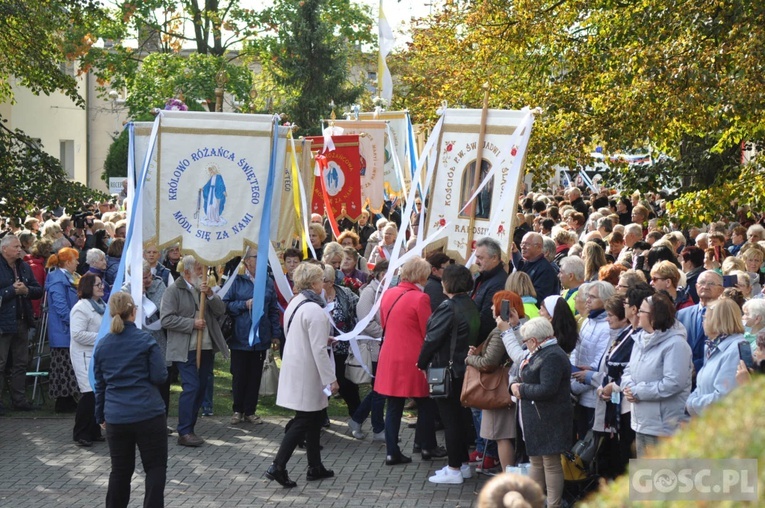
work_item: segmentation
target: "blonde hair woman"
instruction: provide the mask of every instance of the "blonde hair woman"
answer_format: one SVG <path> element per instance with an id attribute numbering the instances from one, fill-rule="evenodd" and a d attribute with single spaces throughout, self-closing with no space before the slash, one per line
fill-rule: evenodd
<path id="1" fill-rule="evenodd" d="M 508 276 L 505 285 L 505 290 L 518 294 L 522 298 L 525 313 L 527 318 L 531 319 L 539 316 L 539 309 L 537 305 L 537 294 L 530 277 L 524 272 L 516 271 Z"/>
<path id="2" fill-rule="evenodd" d="M 131 480 L 135 467 L 135 447 L 138 446 L 146 477 L 145 484 L 144 506 L 163 506 L 167 463 L 167 433 L 165 407 L 159 388 L 168 378 L 164 355 L 153 336 L 135 326 L 136 305 L 129 293 L 119 292 L 112 295 L 109 302 L 109 309 L 112 316 L 109 333 L 96 344 L 92 361 L 94 374 L 95 412 L 96 421 L 105 429 L 110 451 L 112 468 L 106 499 L 107 506 L 127 506 L 130 498 Z"/>
<path id="3" fill-rule="evenodd" d="M 703 367 L 699 370 L 696 380 L 696 388 L 690 395 L 686 403 L 686 409 L 692 416 L 700 414 L 707 406 L 720 399 L 737 386 L 735 377 L 740 357 L 739 358 L 738 342 L 746 342 L 743 335 L 744 329 L 741 311 L 738 305 L 731 299 L 721 298 L 712 306 L 707 308 L 703 323 L 704 331 L 709 340 L 705 349 L 706 354 Z"/>
<path id="4" fill-rule="evenodd" d="M 590 282 L 594 282 L 598 280 L 598 274 L 601 267 L 607 264 L 607 262 L 603 248 L 595 242 L 586 242 L 583 247 L 581 257 L 585 263 L 585 281 Z"/>
<path id="5" fill-rule="evenodd" d="M 331 332 L 330 320 L 324 310 L 326 303 L 320 294 L 323 288 L 324 272 L 320 266 L 303 261 L 296 269 L 293 276 L 295 296 L 290 302 L 284 314 L 284 331 L 286 337 L 276 403 L 280 406 L 296 411 L 296 416 L 286 431 L 278 451 L 265 476 L 287 488 L 294 487 L 298 484 L 289 478 L 286 466 L 299 442 L 305 439 L 308 465 L 307 481 L 318 480 L 334 476 L 334 472 L 325 468 L 321 461 L 319 436 L 328 402 L 324 387 L 329 386 L 332 393 L 337 392 L 339 388 L 332 363 L 326 350 Z"/>
<path id="6" fill-rule="evenodd" d="M 315 252 L 315 259 L 321 260 L 323 256 L 323 244 L 327 236 L 327 232 L 321 224 L 311 223 L 308 228 L 309 240 Z M 310 256 L 310 249 L 309 254 Z"/>

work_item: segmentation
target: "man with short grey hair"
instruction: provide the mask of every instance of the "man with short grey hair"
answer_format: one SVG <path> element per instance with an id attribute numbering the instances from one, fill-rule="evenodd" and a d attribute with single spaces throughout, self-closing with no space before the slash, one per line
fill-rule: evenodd
<path id="1" fill-rule="evenodd" d="M 748 242 L 752 243 L 756 243 L 765 240 L 765 227 L 759 224 L 754 224 L 748 228 L 746 234 Z"/>
<path id="2" fill-rule="evenodd" d="M 549 261 L 545 258 L 543 248 L 543 239 L 541 235 L 533 232 L 528 232 L 523 238 L 521 244 L 521 251 L 520 255 L 516 250 L 513 254 L 513 263 L 518 270 L 528 274 L 537 293 L 537 301 L 541 302 L 548 296 L 559 293 L 559 285 L 557 277 L 557 273 Z"/>
<path id="3" fill-rule="evenodd" d="M 42 298 L 43 290 L 34 277 L 28 264 L 21 259 L 22 249 L 20 240 L 14 234 L 8 234 L 0 240 L 0 303 L 0 393 L 1 395 L 6 364 L 10 355 L 14 359 L 10 375 L 10 393 L 14 410 L 27 411 L 34 409 L 26 397 L 26 372 L 28 360 L 28 329 L 33 326 L 33 312 L 30 300 Z"/>
<path id="4" fill-rule="evenodd" d="M 479 274 L 475 281 L 471 296 L 481 315 L 481 324 L 476 346 L 484 341 L 495 327 L 496 322 L 492 312 L 492 300 L 495 293 L 503 289 L 507 278 L 507 272 L 505 272 L 501 256 L 502 252 L 499 243 L 492 238 L 484 237 L 476 242 L 475 263 L 479 270 Z"/>
<path id="5" fill-rule="evenodd" d="M 197 447 L 203 444 L 204 440 L 195 434 L 195 425 L 213 365 L 213 353 L 219 349 L 228 360 L 228 348 L 221 331 L 218 319 L 225 313 L 225 305 L 208 285 L 204 266 L 196 261 L 192 255 L 186 255 L 181 261 L 183 268 L 182 275 L 165 291 L 161 301 L 161 324 L 167 333 L 167 345 L 166 360 L 174 362 L 178 369 L 182 380 L 182 392 L 179 398 L 178 425 L 178 445 Z M 196 364 L 198 332 L 202 330 L 201 363 L 198 370 Z M 204 316 L 199 316 L 200 296 L 206 297 Z"/>
<path id="6" fill-rule="evenodd" d="M 480 328 L 476 343 L 469 346 L 477 346 L 486 340 L 490 333 L 496 326 L 496 320 L 492 311 L 493 298 L 497 291 L 503 290 L 507 277 L 501 257 L 502 253 L 500 244 L 492 238 L 484 237 L 476 242 L 475 261 L 480 271 L 474 282 L 474 286 L 471 296 L 480 313 Z M 495 441 L 488 441 L 480 437 L 480 430 L 482 414 L 481 409 L 471 408 L 474 426 L 476 430 L 476 449 L 470 459 L 481 460 L 481 467 L 490 469 L 497 461 L 498 453 Z"/>
<path id="7" fill-rule="evenodd" d="M 633 267 L 633 248 L 634 244 L 643 239 L 643 232 L 641 224 L 631 223 L 624 227 L 624 247 L 620 253 L 617 261 L 624 264 L 629 267 Z"/>
<path id="8" fill-rule="evenodd" d="M 697 235 L 694 239 L 695 245 L 703 251 L 707 251 L 705 250 L 709 248 L 708 234 L 703 232 Z"/>
<path id="9" fill-rule="evenodd" d="M 704 364 L 704 349 L 707 338 L 703 326 L 703 319 L 708 307 L 715 302 L 723 294 L 723 276 L 713 270 L 706 270 L 699 275 L 696 285 L 699 303 L 693 306 L 682 309 L 677 314 L 677 320 L 683 324 L 687 331 L 687 339 L 693 353 L 694 375 L 694 387 L 695 385 L 695 376 Z"/>

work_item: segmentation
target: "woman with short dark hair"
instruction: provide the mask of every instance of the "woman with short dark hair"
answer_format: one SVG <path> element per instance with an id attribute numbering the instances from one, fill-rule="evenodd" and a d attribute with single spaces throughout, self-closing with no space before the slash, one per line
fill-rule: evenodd
<path id="1" fill-rule="evenodd" d="M 684 326 L 675 320 L 675 305 L 666 294 L 658 293 L 644 299 L 638 311 L 638 323 L 643 330 L 635 339 L 629 363 L 622 376 L 621 388 L 624 396 L 632 405 L 631 427 L 636 433 L 637 458 L 645 456 L 647 447 L 655 445 L 660 437 L 672 435 L 681 423 L 687 420 L 685 405 L 690 393 L 693 367 L 691 349 L 687 341 L 687 333 Z"/>
<path id="2" fill-rule="evenodd" d="M 103 441 L 100 428 L 95 419 L 95 397 L 90 384 L 89 375 L 89 368 L 94 346 L 106 307 L 103 297 L 104 293 L 102 279 L 92 273 L 87 273 L 80 280 L 78 286 L 78 295 L 80 299 L 74 306 L 70 312 L 70 329 L 71 333 L 70 350 L 70 358 L 77 380 L 81 396 L 78 402 L 73 432 L 73 439 L 77 445 L 87 447 L 91 446 L 93 441 Z"/>
<path id="3" fill-rule="evenodd" d="M 478 310 L 468 294 L 474 285 L 470 271 L 463 265 L 449 265 L 444 269 L 442 280 L 444 291 L 448 298 L 437 308 L 428 321 L 425 338 L 417 363 L 419 369 L 425 371 L 430 367 L 450 367 L 452 377 L 451 390 L 448 397 L 436 400 L 445 429 L 445 440 L 448 457 L 448 465 L 429 478 L 431 483 L 462 484 L 464 479 L 472 476 L 468 456 L 469 417 L 459 401 L 465 372 L 465 362 L 469 345 L 476 342 L 480 326 L 480 316 Z"/>

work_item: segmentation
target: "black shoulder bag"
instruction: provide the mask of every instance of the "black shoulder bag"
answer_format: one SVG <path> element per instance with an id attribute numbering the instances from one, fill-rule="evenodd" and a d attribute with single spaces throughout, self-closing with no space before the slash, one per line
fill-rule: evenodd
<path id="1" fill-rule="evenodd" d="M 428 367 L 426 375 L 429 386 L 429 390 L 430 398 L 446 398 L 450 397 L 452 390 L 452 369 L 453 359 L 456 347 L 457 327 L 455 321 L 456 313 L 453 309 L 453 329 L 451 339 L 449 361 L 448 366 L 444 367 L 433 367 L 432 363 Z"/>

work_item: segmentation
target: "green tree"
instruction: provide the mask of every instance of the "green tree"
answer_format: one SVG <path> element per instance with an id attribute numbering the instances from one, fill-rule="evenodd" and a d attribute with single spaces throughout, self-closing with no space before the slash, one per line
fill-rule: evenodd
<path id="1" fill-rule="evenodd" d="M 274 7 L 264 11 L 262 17 L 265 25 L 272 28 L 264 37 L 253 43 L 252 48 L 270 79 L 262 80 L 264 84 L 273 83 L 274 87 L 260 91 L 261 101 L 263 96 L 274 98 L 280 101 L 274 105 L 287 114 L 289 121 L 297 124 L 301 129 L 301 133 L 314 134 L 319 132 L 319 119 L 328 117 L 332 100 L 339 107 L 352 104 L 361 96 L 364 90 L 363 82 L 353 83 L 350 78 L 350 62 L 362 61 L 357 45 L 372 42 L 373 25 L 370 10 L 345 0 L 277 0 Z"/>
<path id="2" fill-rule="evenodd" d="M 78 57 L 89 47 L 90 41 L 78 28 L 89 23 L 87 20 L 100 16 L 101 10 L 90 0 L 0 0 L 0 101 L 13 100 L 10 81 L 12 77 L 36 94 L 50 94 L 56 91 L 61 91 L 79 105 L 84 103 L 77 93 L 75 79 L 61 70 L 60 63 Z"/>
<path id="3" fill-rule="evenodd" d="M 61 71 L 60 63 L 79 57 L 89 46 L 91 39 L 80 29 L 102 14 L 97 5 L 89 0 L 0 0 L 0 101 L 13 101 L 11 79 L 37 94 L 49 94 L 60 91 L 81 107 L 85 101 L 77 94 L 76 79 Z M 105 194 L 91 190 L 80 184 L 69 180 L 58 159 L 49 155 L 32 139 L 21 131 L 8 129 L 0 117 L 0 165 L 3 175 L 0 181 L 0 214 L 22 218 L 29 209 L 37 207 L 52 208 L 62 206 L 77 210 L 85 201 L 104 198 Z"/>
<path id="4" fill-rule="evenodd" d="M 30 210 L 37 207 L 55 208 L 60 206 L 72 210 L 79 210 L 83 204 L 92 200 L 107 199 L 108 195 L 88 188 L 81 184 L 69 180 L 58 159 L 48 154 L 31 138 L 20 131 L 11 131 L 0 121 L 0 165 L 3 169 L 3 176 L 0 181 L 0 216 L 23 217 Z"/>
<path id="5" fill-rule="evenodd" d="M 668 155 L 690 170 L 695 166 L 682 160 L 694 154 L 712 161 L 718 153 L 726 160 L 728 151 L 744 140 L 762 139 L 765 128 L 765 95 L 761 77 L 765 74 L 765 3 L 740 0 L 701 2 L 689 0 L 640 0 L 633 2 L 555 0 L 506 2 L 501 0 L 447 2 L 443 10 L 420 22 L 414 32 L 412 44 L 399 56 L 400 80 L 398 107 L 408 107 L 417 120 L 432 122 L 440 101 L 447 100 L 454 106 L 480 107 L 480 85 L 487 80 L 492 84 L 491 107 L 541 107 L 543 112 L 536 121 L 527 168 L 545 179 L 553 163 L 573 165 L 599 144 L 610 154 L 645 148 Z M 688 172 L 696 186 L 719 185 L 739 175 L 721 163 Z M 700 141 L 707 150 L 685 150 Z M 680 166 L 667 163 L 665 177 Z"/>
<path id="6" fill-rule="evenodd" d="M 109 148 L 104 164 L 104 170 L 101 176 L 102 180 L 108 182 L 110 177 L 126 177 L 128 169 L 127 166 L 129 147 L 129 134 L 127 129 L 123 129 L 121 133 L 113 138 L 113 141 Z"/>
<path id="7" fill-rule="evenodd" d="M 207 54 L 193 53 L 187 56 L 176 53 L 152 53 L 145 57 L 141 67 L 129 81 L 129 91 L 125 102 L 133 118 L 149 112 L 154 108 L 162 108 L 168 99 L 175 97 L 182 97 L 190 109 L 204 111 L 200 103 L 205 102 L 209 105 L 210 110 L 214 110 L 215 102 L 216 75 L 222 70 L 226 76 L 226 91 L 242 102 L 244 109 L 249 108 L 250 92 L 252 85 L 252 72 L 245 66 L 231 63 L 220 57 Z"/>

